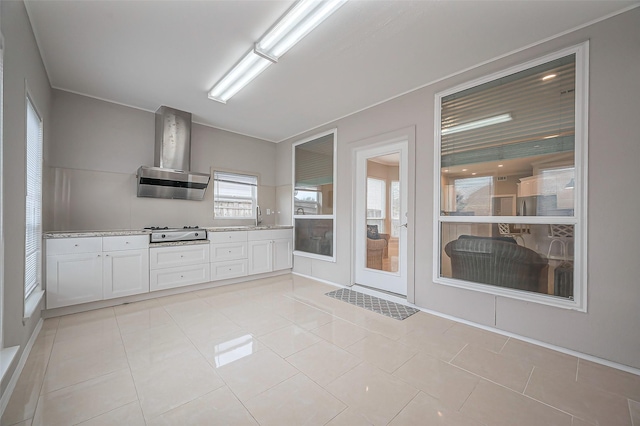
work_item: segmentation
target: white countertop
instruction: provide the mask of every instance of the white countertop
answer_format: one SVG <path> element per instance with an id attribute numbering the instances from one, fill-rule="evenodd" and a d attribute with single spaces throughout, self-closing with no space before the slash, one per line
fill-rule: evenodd
<path id="1" fill-rule="evenodd" d="M 56 238 L 68 238 L 91 237 L 119 236 L 138 235 L 149 235 L 152 230 L 105 230 L 99 231 L 88 230 L 86 231 L 52 231 L 43 233 L 43 238 L 47 239 Z M 202 227 L 208 232 L 242 231 L 261 230 L 286 229 L 291 229 L 294 227 L 290 225 L 260 225 L 258 226 L 236 226 L 214 227 Z"/>

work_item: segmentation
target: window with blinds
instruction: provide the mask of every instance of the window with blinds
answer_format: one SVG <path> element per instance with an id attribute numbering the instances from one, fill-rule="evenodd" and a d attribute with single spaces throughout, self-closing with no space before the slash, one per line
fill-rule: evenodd
<path id="1" fill-rule="evenodd" d="M 25 286 L 24 291 L 25 299 L 38 288 L 41 282 L 42 242 L 42 170 L 43 128 L 42 120 L 36 110 L 31 100 L 27 96 L 26 103 L 26 210 L 25 259 Z"/>
<path id="2" fill-rule="evenodd" d="M 384 180 L 373 178 L 367 178 L 367 195 L 366 203 L 367 207 L 366 218 L 367 225 L 377 225 L 379 232 L 383 233 L 387 231 L 385 230 L 386 208 L 386 183 Z"/>
<path id="3" fill-rule="evenodd" d="M 334 251 L 335 212 L 334 208 L 335 192 L 335 153 L 336 129 L 330 131 L 293 144 L 293 213 L 295 237 L 295 243 L 294 254 L 325 259 L 334 259 Z"/>
<path id="4" fill-rule="evenodd" d="M 436 122 L 441 124 L 436 132 L 435 167 L 441 172 L 435 181 L 437 236 L 434 240 L 434 281 L 504 296 L 580 310 L 586 309 L 586 223 L 586 161 L 588 66 L 588 42 L 437 94 Z"/>
<path id="5" fill-rule="evenodd" d="M 257 176 L 248 175 L 226 172 L 214 171 L 214 218 L 219 219 L 252 219 L 256 217 L 257 197 L 257 191 L 258 181 Z"/>

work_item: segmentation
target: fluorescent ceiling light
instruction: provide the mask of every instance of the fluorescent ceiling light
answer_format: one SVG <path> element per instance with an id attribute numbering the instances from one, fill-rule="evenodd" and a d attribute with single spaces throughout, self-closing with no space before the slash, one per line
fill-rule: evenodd
<path id="1" fill-rule="evenodd" d="M 307 0 L 300 0 L 268 31 L 247 55 L 210 90 L 208 97 L 213 100 L 224 103 L 260 74 L 272 63 L 276 63 L 279 58 L 331 14 L 344 4 L 347 0 L 331 0 L 327 1 Z"/>
<path id="2" fill-rule="evenodd" d="M 510 121 L 513 119 L 510 113 L 500 115 L 479 120 L 443 129 L 442 128 L 441 134 L 446 135 L 479 128 Z"/>
<path id="3" fill-rule="evenodd" d="M 209 99 L 224 103 L 267 68 L 272 62 L 257 55 L 252 51 L 247 54 L 229 73 L 212 88 L 208 95 Z"/>
<path id="4" fill-rule="evenodd" d="M 292 47 L 325 19 L 334 12 L 346 2 L 346 0 L 331 0 L 327 1 L 307 0 L 301 0 L 255 45 L 255 49 L 258 54 L 262 53 L 274 59 L 275 61 Z"/>

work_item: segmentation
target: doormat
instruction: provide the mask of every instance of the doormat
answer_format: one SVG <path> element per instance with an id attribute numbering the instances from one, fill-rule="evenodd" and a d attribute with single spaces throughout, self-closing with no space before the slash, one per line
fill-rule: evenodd
<path id="1" fill-rule="evenodd" d="M 351 304 L 392 318 L 398 320 L 403 320 L 420 311 L 410 307 L 358 292 L 348 289 L 339 289 L 325 294 L 328 296 Z"/>

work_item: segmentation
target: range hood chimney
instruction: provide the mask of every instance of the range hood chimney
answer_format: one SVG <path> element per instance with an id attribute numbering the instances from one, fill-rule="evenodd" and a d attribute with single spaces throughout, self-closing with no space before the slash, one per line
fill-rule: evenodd
<path id="1" fill-rule="evenodd" d="M 209 174 L 190 172 L 191 140 L 191 113 L 162 106 L 155 112 L 155 144 L 154 167 L 142 166 L 137 171 L 137 197 L 144 197 L 195 200 L 203 200 L 210 178 Z"/>

